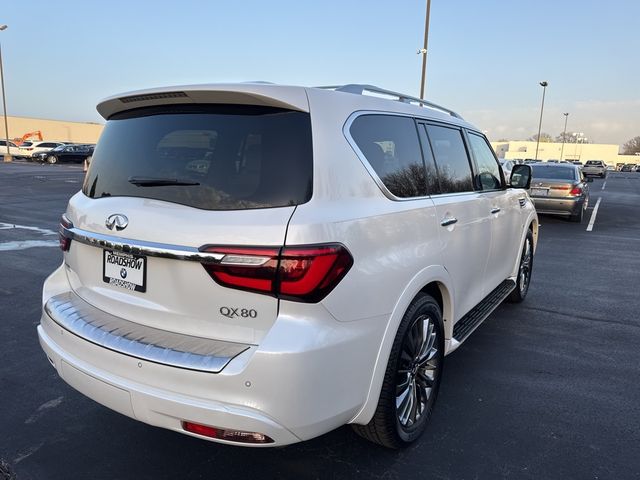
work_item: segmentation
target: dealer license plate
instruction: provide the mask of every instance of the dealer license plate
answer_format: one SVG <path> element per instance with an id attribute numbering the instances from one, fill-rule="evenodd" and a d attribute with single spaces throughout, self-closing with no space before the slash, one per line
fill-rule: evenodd
<path id="1" fill-rule="evenodd" d="M 103 282 L 126 289 L 141 292 L 146 292 L 146 257 L 133 255 L 114 251 L 104 250 L 103 263 Z"/>

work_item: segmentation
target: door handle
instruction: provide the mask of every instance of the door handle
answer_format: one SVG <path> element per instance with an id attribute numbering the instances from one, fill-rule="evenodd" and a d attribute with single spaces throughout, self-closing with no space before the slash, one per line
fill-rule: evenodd
<path id="1" fill-rule="evenodd" d="M 500 208 L 496 207 L 495 207 L 491 209 L 491 214 L 496 214 L 500 212 L 501 210 Z"/>
<path id="2" fill-rule="evenodd" d="M 457 223 L 458 219 L 454 217 L 445 217 L 441 222 L 441 226 L 445 227 Z"/>

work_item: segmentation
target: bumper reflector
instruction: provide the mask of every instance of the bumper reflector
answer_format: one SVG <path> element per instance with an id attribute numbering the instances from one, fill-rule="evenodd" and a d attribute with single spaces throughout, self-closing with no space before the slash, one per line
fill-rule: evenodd
<path id="1" fill-rule="evenodd" d="M 240 443 L 257 444 L 267 444 L 272 443 L 275 441 L 266 435 L 259 433 L 234 430 L 229 430 L 208 426 L 186 421 L 182 421 L 182 426 L 184 430 L 193 433 L 206 437 Z"/>

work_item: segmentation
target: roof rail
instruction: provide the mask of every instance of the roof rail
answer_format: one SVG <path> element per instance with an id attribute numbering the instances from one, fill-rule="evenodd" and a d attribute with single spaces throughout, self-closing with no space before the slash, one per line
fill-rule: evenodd
<path id="1" fill-rule="evenodd" d="M 328 86 L 322 86 L 316 88 L 327 89 L 342 92 L 363 95 L 367 92 L 395 97 L 397 97 L 397 101 L 434 109 L 448 114 L 454 117 L 462 120 L 463 118 L 457 113 L 451 110 L 431 102 L 401 93 L 383 89 L 372 85 L 360 84 L 346 84 L 348 85 Z"/>

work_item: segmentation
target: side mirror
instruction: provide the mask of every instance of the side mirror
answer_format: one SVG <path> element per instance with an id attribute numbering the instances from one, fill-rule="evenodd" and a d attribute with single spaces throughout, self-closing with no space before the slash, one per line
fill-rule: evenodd
<path id="1" fill-rule="evenodd" d="M 514 165 L 511 173 L 510 184 L 512 188 L 516 188 L 529 189 L 532 177 L 532 171 L 530 165 L 521 164 L 517 164 L 519 165 Z"/>

